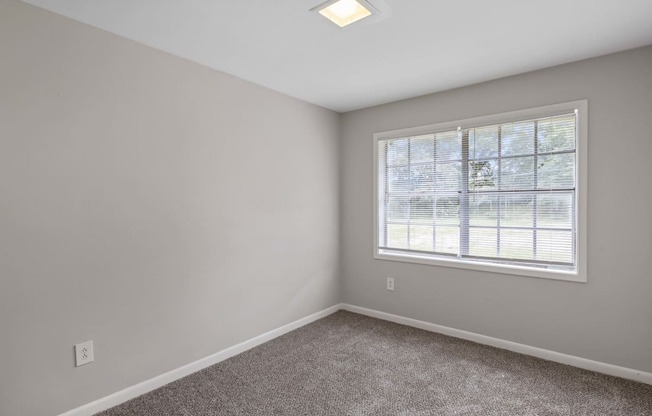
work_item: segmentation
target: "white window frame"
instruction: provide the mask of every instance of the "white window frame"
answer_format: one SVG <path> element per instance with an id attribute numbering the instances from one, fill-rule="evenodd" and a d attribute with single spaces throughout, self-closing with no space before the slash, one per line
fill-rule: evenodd
<path id="1" fill-rule="evenodd" d="M 587 158 L 588 124 L 588 100 L 580 100 L 571 102 L 550 105 L 492 115 L 471 118 L 422 126 L 375 133 L 373 137 L 373 214 L 374 218 L 373 235 L 374 259 L 414 263 L 525 276 L 577 282 L 587 282 L 587 190 L 588 162 Z M 395 251 L 379 248 L 379 141 L 450 131 L 460 128 L 464 129 L 548 117 L 573 112 L 577 113 L 576 126 L 576 182 L 575 197 L 577 202 L 575 215 L 576 227 L 576 255 L 574 271 L 555 270 L 509 264 L 501 264 L 454 258 L 443 258 L 439 256 L 401 251 Z"/>

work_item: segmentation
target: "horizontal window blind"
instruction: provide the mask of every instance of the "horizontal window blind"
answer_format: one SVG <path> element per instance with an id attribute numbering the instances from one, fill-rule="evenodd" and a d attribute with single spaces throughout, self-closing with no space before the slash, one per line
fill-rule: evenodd
<path id="1" fill-rule="evenodd" d="M 378 249 L 383 250 L 464 259 L 472 261 L 520 265 L 548 269 L 573 270 L 576 262 L 576 113 L 571 113 L 521 121 L 468 128 L 461 127 L 450 131 L 378 140 Z"/>

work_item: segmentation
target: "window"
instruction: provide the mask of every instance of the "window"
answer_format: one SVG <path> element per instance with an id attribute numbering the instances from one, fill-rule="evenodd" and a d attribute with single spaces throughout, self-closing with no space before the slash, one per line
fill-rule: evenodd
<path id="1" fill-rule="evenodd" d="M 575 281 L 586 281 L 585 253 L 586 167 L 586 100 L 508 113 L 383 133 L 374 134 L 375 211 L 374 256 L 379 259 L 414 262 Z"/>

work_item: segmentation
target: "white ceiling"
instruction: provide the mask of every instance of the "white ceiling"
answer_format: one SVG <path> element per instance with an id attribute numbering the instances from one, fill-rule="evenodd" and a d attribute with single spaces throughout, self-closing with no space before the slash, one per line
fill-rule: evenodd
<path id="1" fill-rule="evenodd" d="M 324 0 L 24 0 L 24 1 L 137 41 L 321 106 L 342 112 L 471 84 L 636 47 L 652 44 L 652 0 L 369 0 L 383 12 L 370 21 L 361 21 L 342 30 L 310 9 Z"/>

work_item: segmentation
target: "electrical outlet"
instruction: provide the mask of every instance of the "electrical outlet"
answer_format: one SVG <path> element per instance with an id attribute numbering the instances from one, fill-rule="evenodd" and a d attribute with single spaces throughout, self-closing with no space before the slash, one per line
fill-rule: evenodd
<path id="1" fill-rule="evenodd" d="M 94 361 L 93 340 L 78 344 L 74 345 L 75 349 L 76 365 L 78 367 L 89 363 Z"/>
<path id="2" fill-rule="evenodd" d="M 394 278 L 387 277 L 387 290 L 390 291 L 394 291 Z"/>

